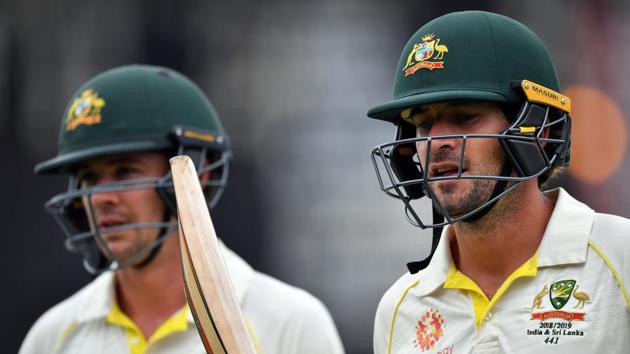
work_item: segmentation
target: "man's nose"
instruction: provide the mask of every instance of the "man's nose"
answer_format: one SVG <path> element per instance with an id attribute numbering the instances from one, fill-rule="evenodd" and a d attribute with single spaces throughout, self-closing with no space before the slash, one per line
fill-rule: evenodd
<path id="1" fill-rule="evenodd" d="M 93 206 L 98 209 L 103 208 L 110 206 L 115 205 L 119 202 L 120 195 L 119 191 L 108 190 L 106 191 L 98 191 L 92 194 L 91 199 Z M 95 187 L 107 184 L 113 182 L 113 180 L 106 178 L 101 178 L 96 182 Z"/>
<path id="2" fill-rule="evenodd" d="M 437 120 L 433 125 L 430 132 L 431 142 L 431 150 L 436 150 L 443 149 L 447 148 L 452 149 L 460 146 L 462 138 L 458 137 L 443 138 L 440 136 L 445 136 L 452 135 L 457 133 L 452 126 L 443 120 Z"/>
<path id="3" fill-rule="evenodd" d="M 106 191 L 108 192 L 99 192 L 95 193 L 91 196 L 91 200 L 93 205 L 96 209 L 102 209 L 107 207 L 112 206 L 117 204 L 119 200 L 119 196 L 117 195 L 121 192 Z"/>

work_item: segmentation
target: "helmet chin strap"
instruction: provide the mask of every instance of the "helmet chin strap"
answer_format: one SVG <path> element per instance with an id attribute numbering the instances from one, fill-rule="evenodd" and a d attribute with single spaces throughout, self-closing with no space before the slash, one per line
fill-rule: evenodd
<path id="1" fill-rule="evenodd" d="M 154 242 L 158 242 L 157 246 L 152 249 L 151 250 L 146 258 L 139 263 L 131 266 L 136 269 L 140 269 L 144 268 L 148 265 L 153 261 L 160 251 L 164 243 L 163 239 L 169 235 L 168 228 L 169 227 L 165 226 L 160 228 L 158 232 L 158 236 Z M 173 214 L 171 210 L 165 204 L 165 209 L 162 221 L 166 223 L 168 222 Z"/>
<path id="2" fill-rule="evenodd" d="M 431 250 L 429 256 L 424 259 L 425 260 L 412 262 L 407 263 L 407 267 L 411 274 L 414 274 L 427 267 L 429 264 L 435 252 L 440 239 L 443 227 L 436 227 L 432 229 L 433 235 L 432 240 Z M 444 216 L 438 212 L 436 208 L 432 206 L 433 218 L 433 224 L 444 222 Z"/>
<path id="3" fill-rule="evenodd" d="M 434 227 L 432 231 L 433 233 L 430 255 L 423 260 L 407 263 L 407 267 L 411 274 L 414 274 L 426 268 L 429 264 L 436 250 L 440 240 L 443 228 L 444 227 Z M 486 215 L 497 203 L 500 199 L 496 199 L 468 217 L 460 221 L 469 223 L 477 221 Z M 497 181 L 491 195 L 487 200 L 491 200 L 504 192 L 507 187 L 508 180 L 497 180 Z M 432 209 L 433 215 L 433 225 L 444 222 L 444 217 L 433 205 Z M 499 176 L 509 176 L 513 169 L 512 165 L 507 159 Z"/>

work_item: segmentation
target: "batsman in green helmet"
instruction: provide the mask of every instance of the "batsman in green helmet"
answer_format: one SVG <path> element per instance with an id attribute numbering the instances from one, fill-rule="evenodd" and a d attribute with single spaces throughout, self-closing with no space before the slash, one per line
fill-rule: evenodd
<path id="1" fill-rule="evenodd" d="M 630 283 L 630 270 L 625 259 L 630 252 L 630 220 L 597 213 L 559 188 L 547 191 L 546 182 L 570 161 L 571 99 L 562 94 L 553 61 L 540 39 L 523 24 L 502 15 L 477 10 L 447 14 L 424 24 L 405 45 L 395 72 L 393 99 L 370 109 L 367 116 L 395 124 L 396 140 L 373 148 L 371 155 L 381 191 L 403 203 L 405 217 L 415 226 L 434 229 L 431 253 L 407 264 L 409 271 L 386 292 L 378 306 L 374 330 L 374 353 L 581 353 L 630 351 L 630 297 L 627 290 Z M 418 207 L 428 203 L 434 211 L 426 216 Z"/>
<path id="2" fill-rule="evenodd" d="M 46 203 L 46 210 L 54 216 L 67 236 L 65 244 L 68 250 L 81 255 L 84 268 L 96 278 L 74 295 L 47 311 L 32 327 L 22 345 L 19 354 L 54 353 L 156 353 L 205 353 L 185 298 L 173 184 L 168 163 L 170 156 L 186 154 L 194 160 L 210 209 L 217 203 L 227 182 L 230 156 L 230 142 L 212 105 L 198 86 L 182 74 L 167 68 L 142 65 L 132 65 L 112 69 L 95 76 L 78 89 L 70 101 L 61 121 L 58 155 L 34 167 L 37 174 L 63 173 L 69 176 L 68 191 L 55 196 Z M 237 255 L 221 243 L 225 262 L 256 348 L 261 353 L 344 353 L 335 325 L 326 308 L 312 295 L 256 271 Z"/>

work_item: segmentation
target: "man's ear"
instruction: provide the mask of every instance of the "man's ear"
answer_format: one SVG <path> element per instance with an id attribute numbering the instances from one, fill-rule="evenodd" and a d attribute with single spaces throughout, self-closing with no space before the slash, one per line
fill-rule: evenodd
<path id="1" fill-rule="evenodd" d="M 541 133 L 540 138 L 545 138 L 545 139 L 550 137 L 551 133 L 551 128 L 547 127 L 543 129 Z M 547 142 L 542 140 L 541 145 L 543 148 L 545 147 Z"/>
<path id="2" fill-rule="evenodd" d="M 203 183 L 208 182 L 210 178 L 211 174 L 210 170 L 205 172 L 203 172 L 199 177 L 200 182 L 203 186 Z"/>
<path id="3" fill-rule="evenodd" d="M 214 176 L 215 172 L 211 171 L 205 171 L 199 176 L 200 182 L 202 185 L 207 182 Z M 203 165 L 203 169 L 205 169 L 211 163 L 207 160 L 206 160 Z"/>

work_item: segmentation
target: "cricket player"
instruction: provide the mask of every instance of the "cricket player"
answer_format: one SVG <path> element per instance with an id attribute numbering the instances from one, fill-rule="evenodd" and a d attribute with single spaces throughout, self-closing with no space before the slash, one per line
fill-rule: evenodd
<path id="1" fill-rule="evenodd" d="M 561 94 L 557 75 L 549 54 L 538 37 L 520 22 L 494 13 L 471 11 L 446 14 L 425 24 L 408 40 L 396 69 L 393 100 L 370 109 L 368 117 L 392 122 L 397 128 L 396 141 L 375 147 L 372 152 L 382 191 L 403 201 L 406 216 L 415 226 L 434 229 L 434 242 L 429 258 L 408 264 L 409 272 L 394 283 L 380 300 L 374 326 L 374 353 L 630 353 L 630 260 L 630 220 L 595 212 L 562 189 L 545 190 L 544 185 L 556 171 L 569 163 L 571 99 Z M 429 198 L 434 212 L 428 219 L 418 211 L 417 202 L 423 197 Z"/>
<path id="2" fill-rule="evenodd" d="M 98 75 L 81 86 L 69 102 L 61 123 L 58 155 L 35 166 L 36 174 L 65 173 L 70 176 L 69 190 L 48 200 L 45 208 L 56 217 L 67 236 L 66 245 L 69 250 L 82 255 L 85 269 L 98 277 L 78 292 L 49 310 L 34 324 L 21 346 L 20 354 L 63 353 L 104 353 L 158 354 L 205 353 L 185 298 L 177 226 L 174 191 L 168 161 L 173 155 L 188 154 L 195 161 L 210 208 L 216 204 L 227 182 L 230 153 L 230 143 L 211 104 L 197 85 L 178 72 L 163 67 L 132 65 L 112 69 Z M 223 255 L 252 338 L 258 352 L 268 354 L 343 353 L 343 348 L 331 316 L 321 302 L 305 291 L 291 286 L 256 271 L 227 247 L 222 246 Z"/>

